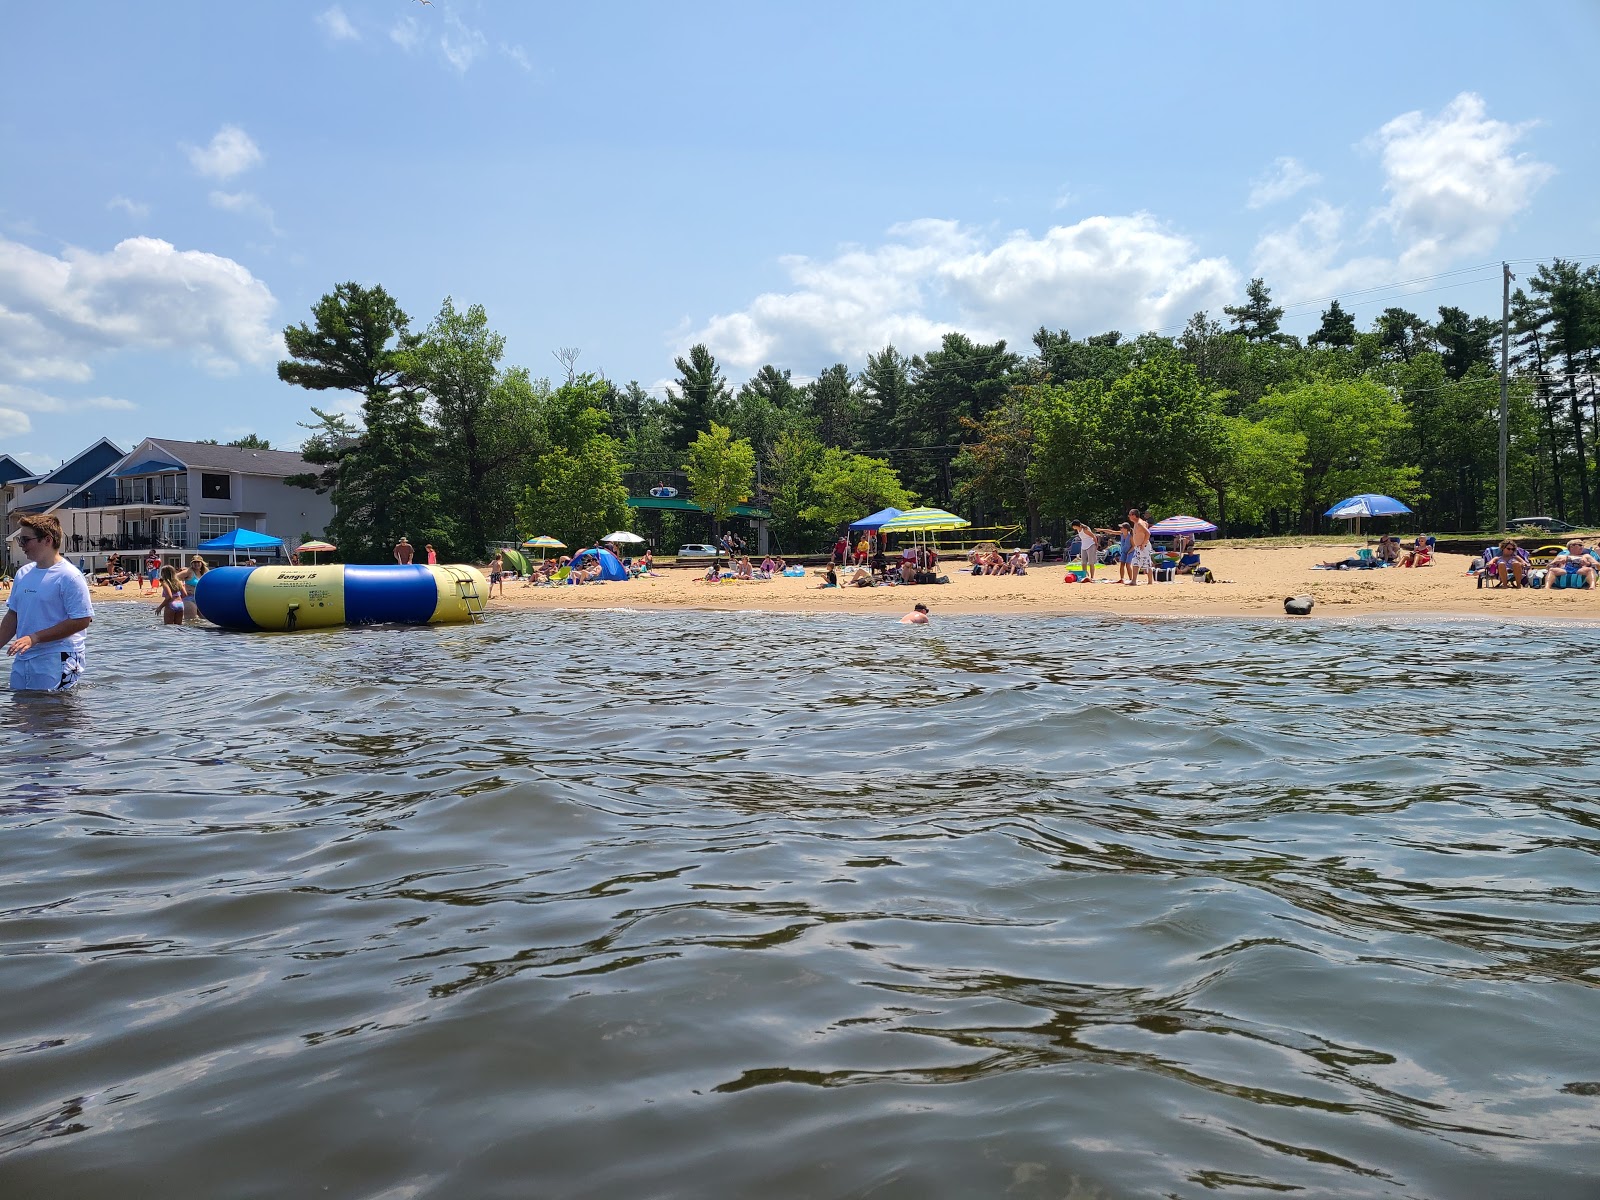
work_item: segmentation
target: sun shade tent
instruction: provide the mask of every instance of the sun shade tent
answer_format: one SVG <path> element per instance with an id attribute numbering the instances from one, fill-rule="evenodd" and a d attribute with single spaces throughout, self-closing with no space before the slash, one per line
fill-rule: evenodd
<path id="1" fill-rule="evenodd" d="M 236 528 L 228 533 L 199 544 L 198 550 L 210 553 L 229 553 L 231 558 L 236 558 L 241 551 L 247 554 L 267 550 L 281 551 L 285 544 L 282 539 L 244 529 Z"/>
<path id="2" fill-rule="evenodd" d="M 625 581 L 629 579 L 628 571 L 622 565 L 619 559 L 610 551 L 597 547 L 579 551 L 572 559 L 572 565 L 576 565 L 588 558 L 597 556 L 601 569 L 601 579 L 608 581 Z"/>
<path id="3" fill-rule="evenodd" d="M 852 523 L 847 527 L 851 531 L 866 531 L 879 530 L 886 522 L 902 515 L 902 510 L 894 507 L 888 507 Z"/>

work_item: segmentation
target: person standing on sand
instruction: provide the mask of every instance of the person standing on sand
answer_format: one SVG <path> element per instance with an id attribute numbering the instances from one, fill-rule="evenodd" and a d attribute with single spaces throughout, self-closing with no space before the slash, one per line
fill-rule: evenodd
<path id="1" fill-rule="evenodd" d="M 1140 514 L 1138 509 L 1131 509 L 1127 512 L 1130 531 L 1130 570 L 1127 582 L 1128 586 L 1136 586 L 1140 570 L 1148 575 L 1151 585 L 1155 583 L 1151 537 L 1149 525 Z"/>
<path id="2" fill-rule="evenodd" d="M 414 548 L 409 542 L 406 536 L 402 535 L 394 548 L 394 557 L 399 565 L 411 565 L 414 555 Z"/>
<path id="3" fill-rule="evenodd" d="M 1076 543 L 1084 569 L 1086 582 L 1095 582 L 1095 567 L 1098 561 L 1098 539 L 1092 528 L 1082 521 L 1075 521 L 1072 526 L 1076 534 Z"/>
<path id="4" fill-rule="evenodd" d="M 94 616 L 88 587 L 81 572 L 60 556 L 61 524 L 51 515 L 23 516 L 15 539 L 29 562 L 17 571 L 7 602 L 7 610 L 0 622 L 0 640 L 13 660 L 10 679 L 11 690 L 67 691 L 80 681 L 85 665 L 86 631 Z"/>

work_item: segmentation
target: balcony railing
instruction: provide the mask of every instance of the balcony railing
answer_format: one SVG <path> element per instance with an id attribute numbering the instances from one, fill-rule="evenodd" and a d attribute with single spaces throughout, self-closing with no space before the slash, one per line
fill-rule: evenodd
<path id="1" fill-rule="evenodd" d="M 163 536 L 146 534 L 137 536 L 123 534 L 115 535 L 92 535 L 70 534 L 66 536 L 68 554 L 154 549 L 167 550 L 181 550 L 185 547 Z"/>

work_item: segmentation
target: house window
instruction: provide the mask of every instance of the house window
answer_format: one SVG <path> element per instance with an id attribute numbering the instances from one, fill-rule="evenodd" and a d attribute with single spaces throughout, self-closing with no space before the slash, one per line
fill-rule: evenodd
<path id="1" fill-rule="evenodd" d="M 184 547 L 187 543 L 187 518 L 162 518 L 162 536 L 164 544 L 173 547 Z"/>
<path id="2" fill-rule="evenodd" d="M 231 498 L 230 483 L 230 476 L 226 474 L 201 473 L 201 493 L 203 498 L 227 500 Z"/>
<path id="3" fill-rule="evenodd" d="M 231 516 L 202 515 L 199 518 L 199 540 L 203 542 L 225 535 L 233 531 L 237 526 L 237 519 Z"/>

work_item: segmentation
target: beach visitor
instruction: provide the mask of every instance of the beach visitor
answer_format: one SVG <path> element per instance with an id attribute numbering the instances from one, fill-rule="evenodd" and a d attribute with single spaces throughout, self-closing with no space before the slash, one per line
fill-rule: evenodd
<path id="1" fill-rule="evenodd" d="M 159 576 L 161 561 L 160 555 L 153 549 L 144 561 L 144 571 L 141 577 L 140 590 L 143 590 L 144 584 L 147 580 L 152 590 L 156 589 L 156 582 Z"/>
<path id="2" fill-rule="evenodd" d="M 1401 548 L 1398 540 L 1387 533 L 1380 537 L 1376 553 L 1377 558 L 1382 562 L 1393 564 L 1397 562 L 1401 555 Z"/>
<path id="3" fill-rule="evenodd" d="M 1586 549 L 1583 540 L 1574 538 L 1569 542 L 1566 550 L 1553 558 L 1545 574 L 1544 585 L 1547 591 L 1559 586 L 1589 588 L 1595 587 L 1597 562 Z"/>
<path id="4" fill-rule="evenodd" d="M 437 554 L 433 545 L 429 543 L 425 545 L 426 563 L 430 566 L 437 565 Z"/>
<path id="5" fill-rule="evenodd" d="M 819 589 L 835 588 L 838 587 L 838 578 L 837 571 L 834 565 L 830 564 L 822 576 L 822 582 L 815 586 Z"/>
<path id="6" fill-rule="evenodd" d="M 198 582 L 209 569 L 204 559 L 198 554 L 192 558 L 188 567 L 178 574 L 182 583 L 185 597 L 184 615 L 185 621 L 192 622 L 199 620 L 198 606 L 194 601 Z"/>
<path id="7" fill-rule="evenodd" d="M 94 615 L 88 587 L 82 574 L 60 556 L 61 528 L 56 517 L 43 514 L 22 517 L 16 536 L 17 544 L 29 561 L 18 570 L 8 597 L 5 616 L 0 622 L 0 642 L 12 658 L 10 686 L 13 690 L 68 691 L 78 683 L 85 667 L 86 633 Z"/>
<path id="8" fill-rule="evenodd" d="M 411 565 L 414 555 L 414 548 L 409 542 L 406 536 L 402 534 L 393 551 L 396 562 L 401 565 Z"/>
<path id="9" fill-rule="evenodd" d="M 832 565 L 837 566 L 843 565 L 849 549 L 848 539 L 844 536 L 840 536 L 834 544 L 832 552 Z"/>
<path id="10" fill-rule="evenodd" d="M 928 608 L 925 604 L 917 603 L 912 610 L 900 619 L 900 623 L 913 624 L 928 624 L 930 613 Z"/>
<path id="11" fill-rule="evenodd" d="M 158 578 L 158 586 L 161 596 L 156 610 L 162 615 L 163 624 L 172 625 L 180 624 L 184 621 L 185 597 L 183 585 L 178 578 L 176 569 L 170 565 L 163 565 L 160 570 Z"/>
<path id="12" fill-rule="evenodd" d="M 1522 550 L 1514 539 L 1507 538 L 1502 541 L 1498 549 L 1498 555 L 1486 565 L 1486 569 L 1492 572 L 1499 580 L 1499 587 L 1521 587 L 1526 583 L 1529 560 L 1528 555 Z"/>
<path id="13" fill-rule="evenodd" d="M 1072 527 L 1076 535 L 1074 545 L 1084 568 L 1084 577 L 1086 582 L 1093 582 L 1095 578 L 1095 568 L 1098 561 L 1098 538 L 1095 532 L 1086 522 L 1074 521 Z"/>
<path id="14" fill-rule="evenodd" d="M 867 537 L 863 534 L 856 543 L 853 563 L 858 565 L 867 563 L 870 556 L 870 549 Z"/>
<path id="15" fill-rule="evenodd" d="M 1139 572 L 1144 571 L 1153 586 L 1155 579 L 1150 528 L 1137 509 L 1129 509 L 1128 514 L 1130 552 L 1128 586 L 1136 586 Z"/>
<path id="16" fill-rule="evenodd" d="M 489 596 L 493 598 L 497 587 L 503 599 L 504 583 L 504 557 L 503 552 L 497 552 L 489 565 Z"/>

